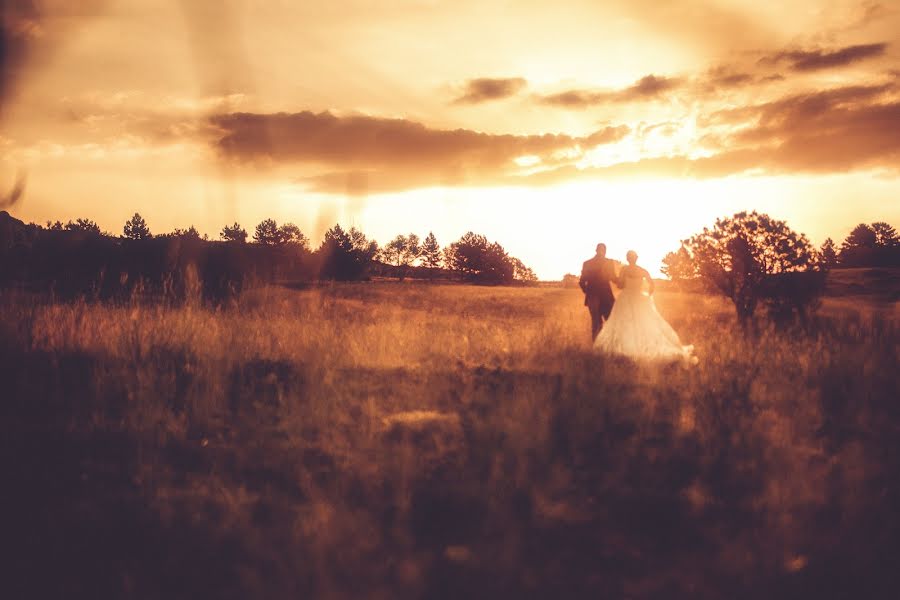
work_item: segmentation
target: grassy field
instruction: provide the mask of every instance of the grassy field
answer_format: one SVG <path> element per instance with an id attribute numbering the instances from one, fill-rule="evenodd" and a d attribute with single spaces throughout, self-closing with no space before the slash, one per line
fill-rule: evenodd
<path id="1" fill-rule="evenodd" d="M 900 577 L 900 406 L 898 402 L 898 313 L 891 299 L 849 296 L 827 299 L 811 331 L 789 333 L 764 326 L 752 340 L 740 334 L 729 306 L 717 298 L 664 290 L 656 296 L 660 310 L 701 359 L 695 368 L 638 365 L 591 354 L 588 317 L 577 289 L 495 288 L 380 283 L 300 289 L 269 288 L 245 295 L 238 305 L 217 312 L 196 306 L 55 304 L 8 293 L 0 298 L 0 353 L 4 543 L 7 549 L 0 595 L 7 598 L 808 598 L 896 598 Z"/>

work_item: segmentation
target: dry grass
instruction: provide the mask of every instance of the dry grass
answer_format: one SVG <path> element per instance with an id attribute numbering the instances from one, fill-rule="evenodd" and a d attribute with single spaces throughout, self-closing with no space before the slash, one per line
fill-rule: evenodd
<path id="1" fill-rule="evenodd" d="M 827 305 L 813 331 L 787 333 L 764 328 L 758 338 L 746 339 L 735 330 L 729 307 L 714 297 L 663 292 L 658 307 L 702 359 L 696 368 L 637 365 L 590 354 L 588 315 L 576 290 L 377 284 L 349 284 L 301 291 L 273 288 L 254 292 L 226 311 L 156 305 L 35 304 L 14 296 L 3 297 L 0 351 L 9 495 L 2 513 L 11 519 L 14 559 L 8 597 L 239 598 L 561 597 L 565 598 L 886 597 L 895 590 L 900 520 L 890 509 L 900 498 L 900 411 L 896 405 L 898 330 L 892 306 Z"/>

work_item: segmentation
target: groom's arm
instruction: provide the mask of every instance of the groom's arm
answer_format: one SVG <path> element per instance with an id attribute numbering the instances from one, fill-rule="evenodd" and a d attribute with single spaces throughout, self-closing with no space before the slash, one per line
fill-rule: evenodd
<path id="1" fill-rule="evenodd" d="M 579 281 L 579 285 L 581 289 L 584 293 L 587 293 L 589 285 L 586 275 L 587 267 L 584 263 L 581 273 Z"/>
<path id="2" fill-rule="evenodd" d="M 620 289 L 624 289 L 624 282 L 622 276 L 621 264 L 617 260 L 610 259 L 609 265 L 610 275 L 610 282 Z"/>

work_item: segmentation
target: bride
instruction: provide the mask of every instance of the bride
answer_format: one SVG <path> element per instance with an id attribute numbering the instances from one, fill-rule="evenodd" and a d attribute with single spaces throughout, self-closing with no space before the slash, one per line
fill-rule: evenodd
<path id="1" fill-rule="evenodd" d="M 630 357 L 663 360 L 685 360 L 689 362 L 696 362 L 696 358 L 692 356 L 693 346 L 684 346 L 674 330 L 657 311 L 652 296 L 654 289 L 654 283 L 648 272 L 636 264 L 638 256 L 634 250 L 627 252 L 626 258 L 629 265 L 623 267 L 617 283 L 622 290 L 617 298 L 607 321 L 594 342 L 594 351 Z M 642 287 L 644 279 L 649 283 L 649 294 L 643 293 Z"/>

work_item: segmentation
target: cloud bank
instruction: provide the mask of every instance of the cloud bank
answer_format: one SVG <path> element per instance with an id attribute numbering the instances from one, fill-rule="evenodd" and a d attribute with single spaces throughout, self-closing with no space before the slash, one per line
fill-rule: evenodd
<path id="1" fill-rule="evenodd" d="M 847 66 L 868 59 L 884 55 L 887 48 L 887 43 L 877 43 L 849 46 L 833 50 L 816 49 L 810 50 L 786 50 L 764 56 L 760 59 L 760 63 L 766 65 L 775 65 L 786 62 L 794 71 L 813 71 Z"/>
<path id="2" fill-rule="evenodd" d="M 496 135 L 465 129 L 448 130 L 431 128 L 416 121 L 357 115 L 340 116 L 327 112 L 318 113 L 304 111 L 296 113 L 259 114 L 255 113 L 232 113 L 213 116 L 210 122 L 222 132 L 216 143 L 216 148 L 224 158 L 238 164 L 259 165 L 311 164 L 331 170 L 309 180 L 316 188 L 325 191 L 345 191 L 366 186 L 352 181 L 374 181 L 376 189 L 408 189 L 418 186 L 478 183 L 483 184 L 497 183 L 522 170 L 515 160 L 521 157 L 536 157 L 536 162 L 574 160 L 589 149 L 620 140 L 631 130 L 625 126 L 606 126 L 586 136 L 574 136 L 562 134 L 527 135 Z"/>

